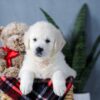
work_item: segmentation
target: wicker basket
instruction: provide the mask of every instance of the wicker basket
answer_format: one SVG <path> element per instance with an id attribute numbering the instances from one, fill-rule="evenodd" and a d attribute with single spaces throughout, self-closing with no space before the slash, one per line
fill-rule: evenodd
<path id="1" fill-rule="evenodd" d="M 0 100 L 12 100 L 10 97 L 1 91 L 0 92 Z"/>
<path id="2" fill-rule="evenodd" d="M 65 97 L 65 99 L 63 100 L 74 100 L 73 97 L 73 85 Z"/>

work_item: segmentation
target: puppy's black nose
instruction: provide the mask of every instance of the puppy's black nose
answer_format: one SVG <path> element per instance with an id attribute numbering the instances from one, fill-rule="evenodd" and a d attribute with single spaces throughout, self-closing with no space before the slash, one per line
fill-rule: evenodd
<path id="1" fill-rule="evenodd" d="M 40 53 L 43 51 L 43 48 L 39 47 L 37 47 L 36 50 L 39 54 Z"/>

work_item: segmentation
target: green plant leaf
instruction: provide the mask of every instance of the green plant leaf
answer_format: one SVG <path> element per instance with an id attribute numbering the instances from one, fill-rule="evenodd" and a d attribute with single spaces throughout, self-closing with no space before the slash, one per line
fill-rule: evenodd
<path id="1" fill-rule="evenodd" d="M 88 13 L 88 8 L 87 4 L 84 4 L 80 10 L 80 11 L 77 17 L 74 30 L 74 35 L 77 35 L 79 32 L 83 32 L 86 28 L 87 17 Z M 75 33 L 76 33 L 77 34 L 75 34 Z"/>
<path id="2" fill-rule="evenodd" d="M 79 14 L 78 15 L 76 20 L 74 29 L 72 35 L 71 48 L 73 60 L 72 61 L 72 68 L 74 68 L 77 72 L 77 76 L 75 80 L 75 84 L 74 84 L 75 86 L 75 90 L 73 91 L 78 92 L 83 91 L 83 87 L 82 83 L 83 84 L 81 80 L 80 79 L 81 72 L 82 72 L 85 67 L 86 63 L 86 56 L 87 58 L 86 53 L 86 28 L 87 22 L 88 12 L 88 8 L 87 4 L 84 4 L 80 10 Z M 85 81 L 86 81 L 84 77 L 83 79 Z"/>
<path id="3" fill-rule="evenodd" d="M 86 29 L 87 20 L 88 12 L 88 8 L 87 4 L 84 4 L 80 10 L 75 22 L 74 28 L 72 33 L 71 42 L 71 51 L 73 56 L 74 56 L 74 52 L 76 44 L 78 38 L 78 34 L 83 33 L 85 33 Z"/>
<path id="4" fill-rule="evenodd" d="M 79 87 L 80 87 L 79 90 L 81 93 L 83 90 L 85 85 L 86 85 L 87 82 L 86 79 L 87 81 L 91 73 L 91 71 L 93 68 L 97 60 L 100 56 L 100 51 L 98 51 L 96 55 L 93 60 L 92 62 L 91 60 L 91 64 L 85 67 L 81 73 L 79 81 L 79 82 L 81 82 L 76 85 L 80 84 Z"/>
<path id="5" fill-rule="evenodd" d="M 45 17 L 48 21 L 48 22 L 52 23 L 55 27 L 59 29 L 59 27 L 55 22 L 53 19 L 46 11 L 41 8 L 40 9 L 44 15 Z"/>
<path id="6" fill-rule="evenodd" d="M 85 33 L 80 33 L 78 37 L 77 43 L 75 49 L 74 56 L 73 57 L 72 68 L 74 68 L 77 72 L 77 79 L 79 79 L 81 72 L 84 68 L 85 67 L 86 59 L 86 39 L 85 41 L 86 37 L 85 39 Z"/>
<path id="7" fill-rule="evenodd" d="M 72 34 L 71 47 L 71 48 L 73 55 L 73 60 L 72 67 L 76 69 L 76 70 L 78 74 L 82 71 L 78 72 L 81 68 L 80 65 L 84 66 L 85 62 L 84 60 L 82 64 L 82 60 L 81 59 L 85 60 L 87 58 L 83 58 L 86 56 L 85 51 L 85 45 L 86 39 L 85 41 L 86 35 L 85 37 L 86 33 L 85 35 L 86 31 L 87 18 L 87 14 L 88 10 L 87 4 L 84 4 L 80 10 L 80 11 L 77 17 L 75 24 L 74 30 Z M 77 65 L 78 63 L 78 67 Z"/>
<path id="8" fill-rule="evenodd" d="M 94 56 L 98 47 L 99 47 L 100 43 L 100 35 L 99 35 L 94 43 L 94 44 L 89 55 L 88 54 L 86 65 L 87 66 L 91 63 Z"/>
<path id="9" fill-rule="evenodd" d="M 100 51 L 98 51 L 95 56 L 95 58 L 94 56 L 89 66 L 94 66 L 96 62 L 100 56 Z"/>

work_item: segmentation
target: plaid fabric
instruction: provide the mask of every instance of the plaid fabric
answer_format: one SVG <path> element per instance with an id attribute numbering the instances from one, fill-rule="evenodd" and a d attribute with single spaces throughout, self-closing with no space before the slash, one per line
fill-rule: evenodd
<path id="1" fill-rule="evenodd" d="M 33 86 L 33 89 L 31 93 L 27 95 L 24 96 L 19 89 L 19 85 L 20 85 L 19 79 L 12 78 L 8 78 L 4 76 L 3 76 L 1 77 L 0 78 L 0 90 L 1 90 L 5 93 L 13 99 L 11 100 L 63 100 L 67 93 L 70 89 L 72 87 L 73 79 L 74 78 L 70 77 L 66 80 L 66 85 L 67 89 L 66 92 L 63 97 L 59 97 L 54 94 L 52 86 L 52 82 L 49 80 L 35 79 Z"/>

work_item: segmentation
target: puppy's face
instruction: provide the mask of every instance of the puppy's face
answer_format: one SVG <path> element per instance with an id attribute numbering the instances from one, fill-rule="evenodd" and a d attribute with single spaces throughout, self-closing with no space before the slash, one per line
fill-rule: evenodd
<path id="1" fill-rule="evenodd" d="M 54 42 L 54 39 L 55 38 L 51 37 L 50 33 L 52 32 L 45 33 L 45 29 L 44 31 L 42 30 L 37 31 L 39 32 L 35 32 L 32 34 L 30 34 L 29 45 L 30 45 L 30 49 L 34 56 L 41 57 L 46 57 L 50 55 L 51 54 Z"/>
<path id="2" fill-rule="evenodd" d="M 33 55 L 37 57 L 48 57 L 54 54 L 55 53 L 56 53 L 62 49 L 65 43 L 65 42 L 62 36 L 60 31 L 53 26 L 52 24 L 45 22 L 39 22 L 34 25 L 32 25 L 26 33 L 24 37 L 24 43 L 26 47 L 26 49 L 30 50 Z"/>

